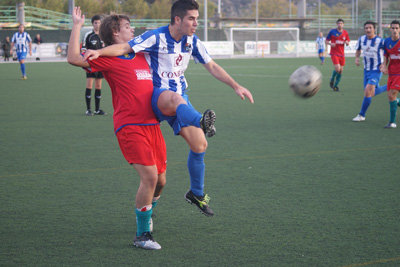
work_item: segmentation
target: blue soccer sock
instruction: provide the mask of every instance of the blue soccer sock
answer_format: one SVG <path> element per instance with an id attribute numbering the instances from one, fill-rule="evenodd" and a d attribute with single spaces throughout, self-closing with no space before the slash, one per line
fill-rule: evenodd
<path id="1" fill-rule="evenodd" d="M 192 107 L 186 104 L 181 104 L 177 107 L 176 111 L 176 115 L 179 121 L 183 124 L 194 126 L 200 128 L 200 121 L 202 117 L 202 114 L 200 113 Z"/>
<path id="2" fill-rule="evenodd" d="M 191 185 L 190 186 L 190 190 L 197 196 L 203 196 L 204 182 L 205 167 L 204 160 L 205 152 L 201 153 L 196 153 L 191 150 L 190 150 L 187 163 L 189 172 Z"/>
<path id="3" fill-rule="evenodd" d="M 21 63 L 20 66 L 21 71 L 22 75 L 22 76 L 26 76 L 25 65 L 25 63 Z"/>
<path id="4" fill-rule="evenodd" d="M 397 100 L 391 102 L 389 102 L 390 106 L 390 123 L 394 123 L 396 119 L 397 105 Z"/>
<path id="5" fill-rule="evenodd" d="M 321 57 L 322 63 L 324 63 L 325 57 Z"/>
<path id="6" fill-rule="evenodd" d="M 135 209 L 136 215 L 137 231 L 136 235 L 139 236 L 140 236 L 145 232 L 150 232 L 150 221 L 153 209 L 152 211 L 152 209 L 144 211 L 141 211 L 137 209 Z"/>
<path id="7" fill-rule="evenodd" d="M 334 69 L 331 77 L 331 81 L 334 81 L 336 76 L 339 74 L 337 73 Z"/>
<path id="8" fill-rule="evenodd" d="M 336 77 L 336 81 L 334 85 L 334 87 L 337 87 L 341 79 L 342 75 L 341 73 L 337 73 Z"/>
<path id="9" fill-rule="evenodd" d="M 359 114 L 364 117 L 365 117 L 365 114 L 371 102 L 372 97 L 364 97 L 362 104 L 362 106 Z"/>
<path id="10" fill-rule="evenodd" d="M 382 85 L 384 86 L 380 86 L 376 87 L 375 91 L 375 95 L 374 96 L 378 95 L 383 92 L 387 91 L 387 85 Z"/>

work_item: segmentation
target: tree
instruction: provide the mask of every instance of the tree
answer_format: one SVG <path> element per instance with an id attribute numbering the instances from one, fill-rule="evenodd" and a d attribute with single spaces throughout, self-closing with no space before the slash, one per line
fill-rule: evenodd
<path id="1" fill-rule="evenodd" d="M 101 9 L 101 13 L 106 14 L 115 13 L 119 13 L 121 8 L 120 4 L 115 0 L 102 0 Z"/>
<path id="2" fill-rule="evenodd" d="M 172 1 L 170 0 L 155 0 L 153 4 L 151 6 L 148 13 L 147 18 L 160 19 L 170 19 L 170 10 L 172 5 Z"/>
<path id="3" fill-rule="evenodd" d="M 286 0 L 259 0 L 259 7 L 258 5 L 259 14 L 258 14 L 260 18 L 278 18 L 282 16 L 283 15 L 288 15 L 289 13 L 289 2 Z M 253 3 L 252 6 L 253 14 L 252 14 L 255 18 L 256 14 L 256 3 Z M 292 12 L 292 14 L 296 14 L 294 13 Z M 293 7 L 292 10 L 293 12 Z"/>
<path id="4" fill-rule="evenodd" d="M 135 18 L 139 19 L 144 18 L 148 15 L 149 9 L 149 5 L 143 0 L 127 0 L 122 3 L 121 7 L 122 13 L 126 14 L 131 15 Z"/>
<path id="5" fill-rule="evenodd" d="M 101 14 L 100 0 L 75 0 L 75 4 L 76 6 L 80 6 L 83 11 L 86 18 L 90 18 L 95 15 L 97 14 Z"/>
<path id="6" fill-rule="evenodd" d="M 207 0 L 207 14 L 208 18 L 210 18 L 214 17 L 217 7 L 217 5 L 216 4 L 212 2 Z M 199 13 L 200 13 L 199 17 L 200 19 L 204 19 L 204 0 L 200 0 L 198 1 L 199 7 Z"/>
<path id="7" fill-rule="evenodd" d="M 349 14 L 349 10 L 348 9 L 343 3 L 340 2 L 338 3 L 334 6 L 331 8 L 331 12 L 329 13 L 336 15 L 347 15 Z"/>

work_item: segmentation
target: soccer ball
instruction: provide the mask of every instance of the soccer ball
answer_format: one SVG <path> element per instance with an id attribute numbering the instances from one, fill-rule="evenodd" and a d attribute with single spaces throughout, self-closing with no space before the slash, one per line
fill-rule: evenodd
<path id="1" fill-rule="evenodd" d="M 291 75 L 289 79 L 289 86 L 294 93 L 299 97 L 308 98 L 313 96 L 319 91 L 322 81 L 322 75 L 320 71 L 316 67 L 309 65 L 304 65 L 295 70 Z"/>

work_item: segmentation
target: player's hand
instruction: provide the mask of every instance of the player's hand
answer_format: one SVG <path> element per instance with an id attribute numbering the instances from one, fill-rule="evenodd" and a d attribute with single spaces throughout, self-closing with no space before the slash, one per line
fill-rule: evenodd
<path id="1" fill-rule="evenodd" d="M 356 56 L 355 61 L 356 66 L 359 66 L 360 65 L 359 58 L 357 58 Z"/>
<path id="2" fill-rule="evenodd" d="M 388 74 L 388 70 L 386 66 L 382 64 L 380 66 L 380 71 L 385 74 Z"/>
<path id="3" fill-rule="evenodd" d="M 29 53 L 30 56 L 32 56 L 32 50 L 30 50 Z"/>
<path id="4" fill-rule="evenodd" d="M 83 26 L 85 22 L 85 16 L 83 15 L 81 10 L 80 7 L 74 7 L 72 14 L 72 18 L 73 24 L 79 26 Z"/>
<path id="5" fill-rule="evenodd" d="M 101 54 L 97 51 L 99 50 L 89 50 L 91 49 L 87 50 L 85 54 L 84 55 L 84 61 L 97 59 L 100 55 Z"/>
<path id="6" fill-rule="evenodd" d="M 245 100 L 245 98 L 250 99 L 248 100 L 252 103 L 254 103 L 253 97 L 250 91 L 247 89 L 241 86 L 239 86 L 239 87 L 235 89 L 235 93 L 243 100 Z"/>

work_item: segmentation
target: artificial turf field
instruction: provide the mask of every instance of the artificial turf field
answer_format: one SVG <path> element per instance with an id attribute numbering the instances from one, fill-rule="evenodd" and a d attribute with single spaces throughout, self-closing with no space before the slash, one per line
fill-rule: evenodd
<path id="1" fill-rule="evenodd" d="M 240 100 L 231 89 L 213 78 L 202 66 L 192 63 L 187 71 L 190 101 L 200 112 L 211 107 L 217 114 L 217 135 L 210 139 L 206 157 L 206 191 L 211 197 L 210 204 L 216 214 L 213 218 L 205 217 L 182 198 L 190 185 L 186 165 L 188 148 L 182 138 L 174 136 L 165 122 L 162 127 L 168 150 L 167 185 L 156 209 L 154 238 L 162 245 L 162 251 L 145 251 L 131 246 L 135 231 L 134 198 L 138 185 L 138 176 L 121 154 L 113 132 L 111 95 L 107 83 L 103 85 L 102 108 L 110 115 L 86 117 L 84 100 L 85 76 L 82 70 L 63 63 L 27 63 L 28 80 L 22 82 L 18 64 L 0 64 L 0 122 L 1 163 L 0 176 L 0 266 L 400 266 L 400 260 L 400 188 L 400 169 L 398 164 L 400 129 L 383 129 L 389 118 L 389 108 L 386 93 L 373 98 L 365 122 L 355 123 L 350 120 L 359 112 L 362 99 L 362 68 L 355 67 L 353 58 L 348 58 L 338 93 L 327 86 L 333 68 L 330 61 L 321 67 L 317 58 L 296 59 L 233 59 L 217 60 L 238 82 L 252 91 L 255 105 Z M 320 68 L 324 76 L 323 86 L 316 96 L 306 100 L 295 97 L 288 89 L 287 80 L 293 70 L 304 64 L 312 64 Z"/>

